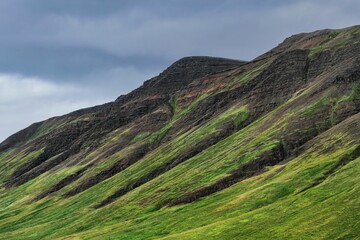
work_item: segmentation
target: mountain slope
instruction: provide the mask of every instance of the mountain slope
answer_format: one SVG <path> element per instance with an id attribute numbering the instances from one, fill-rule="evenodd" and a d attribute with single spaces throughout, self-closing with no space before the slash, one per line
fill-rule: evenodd
<path id="1" fill-rule="evenodd" d="M 360 160 L 360 26 L 337 30 L 324 30 L 292 36 L 275 48 L 250 62 L 207 57 L 190 57 L 179 60 L 158 76 L 146 81 L 143 86 L 113 102 L 50 119 L 33 125 L 12 136 L 0 144 L 0 239 L 236 239 L 240 237 L 247 239 L 355 239 L 360 236 L 359 212 L 360 200 L 359 178 Z"/>

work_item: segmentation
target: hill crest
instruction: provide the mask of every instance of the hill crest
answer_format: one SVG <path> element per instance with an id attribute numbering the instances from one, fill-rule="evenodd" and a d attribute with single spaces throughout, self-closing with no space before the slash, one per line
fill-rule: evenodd
<path id="1" fill-rule="evenodd" d="M 356 226 L 347 223 L 358 219 L 356 208 L 360 198 L 358 184 L 360 129 L 360 26 L 345 29 L 316 31 L 292 36 L 273 49 L 250 62 L 208 57 L 189 57 L 180 59 L 157 76 L 145 82 L 143 86 L 112 102 L 46 120 L 19 132 L 0 144 L 0 228 L 1 238 L 55 238 L 74 237 L 87 238 L 176 239 L 203 239 L 203 237 L 232 239 L 239 235 L 256 239 L 307 236 L 309 225 L 314 236 L 324 236 L 329 239 L 342 237 L 351 238 L 358 234 Z M 335 210 L 332 206 L 341 206 L 341 212 Z"/>

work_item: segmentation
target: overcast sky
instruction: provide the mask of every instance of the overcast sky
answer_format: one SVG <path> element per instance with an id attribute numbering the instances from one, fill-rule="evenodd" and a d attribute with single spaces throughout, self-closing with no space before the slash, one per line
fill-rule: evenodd
<path id="1" fill-rule="evenodd" d="M 159 73 L 171 63 L 184 56 L 197 55 L 218 56 L 246 60 L 250 60 L 280 43 L 284 38 L 296 33 L 328 28 L 340 28 L 360 24 L 360 1 L 356 0 L 260 0 L 99 0 L 0 0 L 0 142 L 10 135 L 36 121 L 67 113 L 73 110 L 114 100 L 118 96 L 140 86 L 143 81 Z"/>

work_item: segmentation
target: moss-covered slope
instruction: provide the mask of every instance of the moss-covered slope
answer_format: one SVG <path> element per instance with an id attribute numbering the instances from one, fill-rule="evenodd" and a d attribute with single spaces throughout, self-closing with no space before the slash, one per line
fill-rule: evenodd
<path id="1" fill-rule="evenodd" d="M 0 145 L 0 239 L 270 239 L 358 239 L 360 235 L 360 127 L 360 26 L 336 30 L 324 30 L 292 36 L 275 48 L 250 62 L 207 57 L 192 57 L 179 60 L 158 76 L 145 82 L 143 86 L 127 95 L 119 97 L 116 101 L 37 123 L 9 138 Z"/>

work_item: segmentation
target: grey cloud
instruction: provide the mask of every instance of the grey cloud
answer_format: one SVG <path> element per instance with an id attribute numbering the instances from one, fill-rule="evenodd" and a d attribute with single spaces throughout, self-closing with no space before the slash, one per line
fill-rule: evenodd
<path id="1" fill-rule="evenodd" d="M 161 59 L 162 63 L 151 67 L 159 70 L 160 66 L 187 55 L 214 55 L 249 60 L 278 43 L 287 35 L 301 31 L 311 31 L 318 28 L 331 27 L 339 27 L 356 24 L 359 18 L 355 9 L 359 9 L 358 3 L 348 0 L 338 4 L 334 1 L 219 1 L 143 1 L 139 3 L 132 1 L 38 1 L 33 0 L 25 1 L 16 0 L 11 6 L 18 4 L 18 8 L 11 9 L 24 15 L 18 19 L 18 14 L 16 18 L 9 17 L 13 21 L 3 21 L 7 24 L 0 24 L 0 28 L 9 31 L 0 39 L 1 45 L 9 49 L 19 49 L 23 54 L 14 54 L 14 61 L 25 62 L 30 58 L 47 63 L 46 67 L 30 66 L 40 73 L 54 71 L 58 77 L 62 75 L 57 69 L 65 68 L 62 74 L 76 74 L 76 68 L 81 74 L 88 69 L 101 68 L 105 65 L 113 66 L 127 64 L 119 59 L 132 59 L 131 64 L 138 67 L 146 60 L 151 65 Z M 16 63 L 8 62 L 7 66 L 11 65 L 16 67 Z M 52 57 L 46 59 L 47 53 Z M 74 66 L 72 70 L 67 64 Z M 140 66 L 145 69 L 146 64 Z M 26 68 L 29 72 L 24 73 L 33 74 Z"/>

